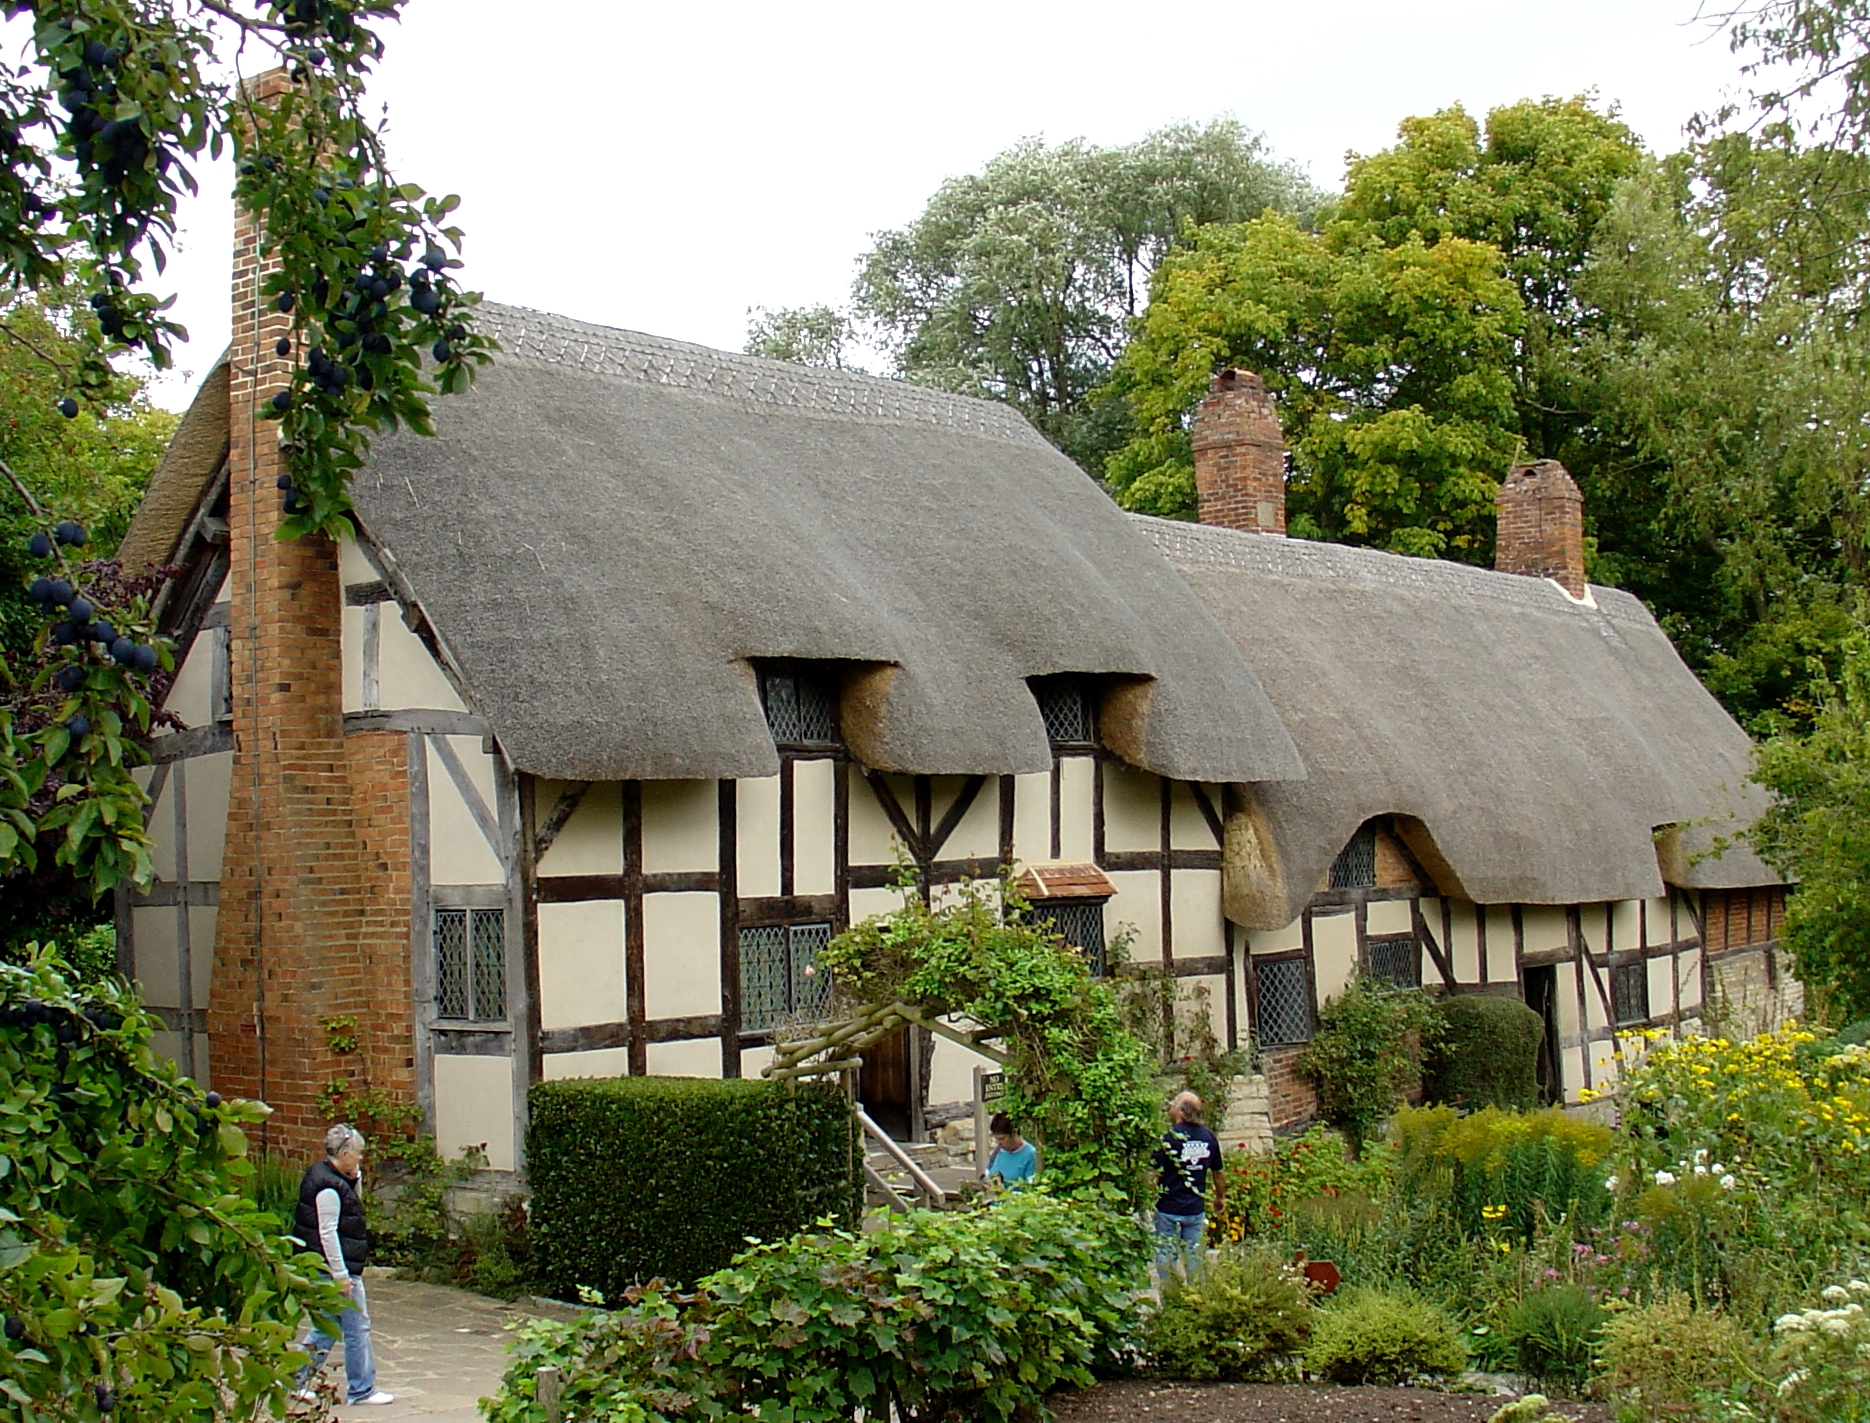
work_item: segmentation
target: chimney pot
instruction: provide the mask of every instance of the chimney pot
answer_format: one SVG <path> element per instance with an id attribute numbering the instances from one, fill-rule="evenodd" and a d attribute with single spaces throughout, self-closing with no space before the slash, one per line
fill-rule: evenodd
<path id="1" fill-rule="evenodd" d="M 1259 374 L 1229 367 L 1212 376 L 1209 392 L 1196 411 L 1191 433 L 1200 523 L 1283 536 L 1286 530 L 1285 501 L 1285 445 L 1275 406 Z"/>
<path id="2" fill-rule="evenodd" d="M 1583 556 L 1582 495 L 1562 463 L 1547 459 L 1516 464 L 1510 469 L 1497 498 L 1496 571 L 1553 579 L 1574 597 L 1582 598 L 1586 587 Z"/>

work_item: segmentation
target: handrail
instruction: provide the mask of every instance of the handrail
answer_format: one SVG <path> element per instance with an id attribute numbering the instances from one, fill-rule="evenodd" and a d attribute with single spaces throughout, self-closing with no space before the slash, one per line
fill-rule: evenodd
<path id="1" fill-rule="evenodd" d="M 853 1104 L 853 1111 L 865 1134 L 879 1142 L 887 1153 L 906 1171 L 930 1205 L 939 1205 L 946 1200 L 946 1191 L 922 1170 L 894 1139 L 889 1136 L 859 1105 Z"/>

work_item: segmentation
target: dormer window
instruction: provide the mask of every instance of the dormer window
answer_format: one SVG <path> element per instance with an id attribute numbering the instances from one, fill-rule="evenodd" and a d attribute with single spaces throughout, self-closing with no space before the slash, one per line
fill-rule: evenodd
<path id="1" fill-rule="evenodd" d="M 1363 824 L 1339 854 L 1330 869 L 1329 887 L 1334 890 L 1372 888 L 1376 883 L 1376 826 L 1374 821 Z"/>
<path id="2" fill-rule="evenodd" d="M 759 681 L 762 704 L 775 745 L 786 747 L 823 747 L 840 745 L 837 714 L 838 698 L 835 679 L 806 665 L 777 665 L 759 670 Z"/>
<path id="3" fill-rule="evenodd" d="M 1068 674 L 1030 679 L 1030 684 L 1054 750 L 1088 750 L 1095 745 L 1095 718 L 1090 686 L 1083 677 Z"/>

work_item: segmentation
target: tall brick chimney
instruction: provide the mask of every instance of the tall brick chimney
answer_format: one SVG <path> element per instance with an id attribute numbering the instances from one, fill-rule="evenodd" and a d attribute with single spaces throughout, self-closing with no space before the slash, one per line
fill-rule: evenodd
<path id="1" fill-rule="evenodd" d="M 1583 552 L 1582 493 L 1560 462 L 1550 459 L 1514 464 L 1497 496 L 1496 570 L 1555 580 L 1575 598 L 1583 598 L 1586 589 Z"/>
<path id="2" fill-rule="evenodd" d="M 288 387 L 295 359 L 276 355 L 275 342 L 291 335 L 291 321 L 260 293 L 265 274 L 256 219 L 237 211 L 233 260 L 228 457 L 230 549 L 230 650 L 234 753 L 209 1015 L 213 1084 L 225 1094 L 264 1098 L 276 1111 L 267 1128 L 269 1150 L 308 1151 L 326 1125 L 317 1092 L 327 1079 L 359 1068 L 380 1087 L 408 1087 L 408 918 L 383 926 L 379 899 L 407 868 L 407 782 L 401 737 L 386 758 L 380 737 L 344 737 L 341 638 L 343 599 L 336 544 L 321 534 L 282 543 L 272 535 L 282 513 L 278 478 L 287 468 L 276 423 L 261 414 L 275 392 Z M 359 1016 L 362 1057 L 335 1058 L 321 1019 L 341 1015 Z M 261 103 L 277 100 L 289 86 L 283 70 L 249 80 L 249 92 Z M 401 807 L 387 836 L 376 831 L 375 800 L 401 792 Z M 370 1020 L 373 1001 L 398 1015 L 387 1036 Z M 361 824 L 353 811 L 360 772 L 369 798 Z"/>
<path id="3" fill-rule="evenodd" d="M 1285 445 L 1274 404 L 1258 374 L 1229 368 L 1215 375 L 1195 416 L 1191 433 L 1200 523 L 1284 536 L 1286 529 L 1285 492 Z"/>

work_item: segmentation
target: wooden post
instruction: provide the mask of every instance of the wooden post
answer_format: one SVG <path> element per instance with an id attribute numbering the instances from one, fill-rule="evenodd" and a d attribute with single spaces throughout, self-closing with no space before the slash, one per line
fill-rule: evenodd
<path id="1" fill-rule="evenodd" d="M 560 1423 L 561 1410 L 560 1401 L 562 1380 L 560 1370 L 554 1366 L 542 1366 L 535 1372 L 535 1388 L 536 1398 L 550 1423 Z"/>

